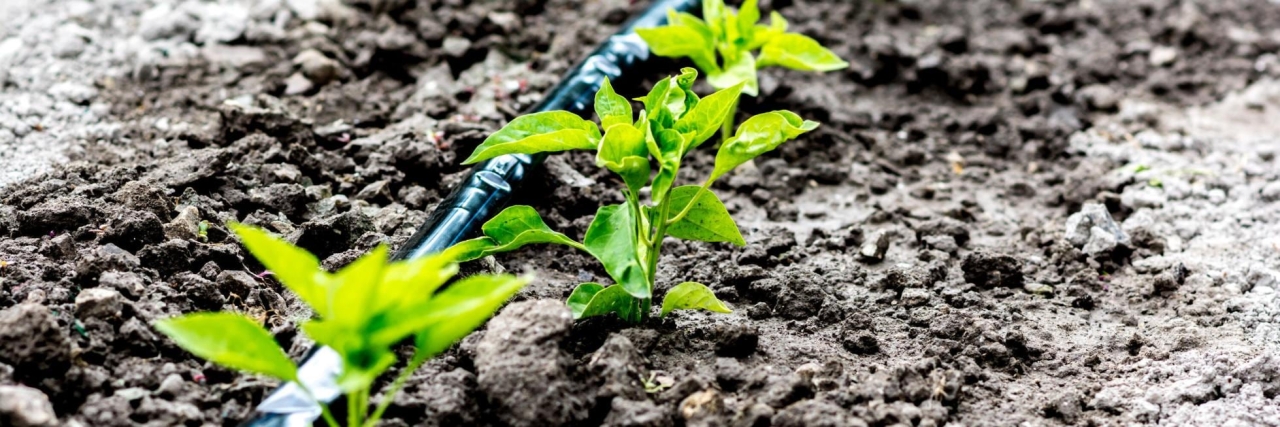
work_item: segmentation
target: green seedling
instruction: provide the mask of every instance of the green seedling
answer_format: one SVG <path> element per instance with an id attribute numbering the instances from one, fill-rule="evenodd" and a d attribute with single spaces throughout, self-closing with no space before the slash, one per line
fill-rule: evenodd
<path id="1" fill-rule="evenodd" d="M 441 353 L 479 326 L 531 279 L 507 275 L 473 275 L 441 289 L 458 271 L 457 252 L 449 251 L 415 260 L 389 262 L 387 246 L 381 245 L 334 274 L 325 271 L 315 256 L 257 228 L 229 223 L 246 248 L 291 291 L 312 308 L 318 318 L 303 321 L 301 330 L 318 343 L 329 346 L 342 356 L 344 367 L 336 383 L 348 397 L 347 426 L 374 426 L 410 375 L 429 359 Z M 183 348 L 204 359 L 235 370 L 264 375 L 298 384 L 298 368 L 261 323 L 236 312 L 205 312 L 156 321 L 155 328 Z M 369 413 L 369 394 L 375 379 L 397 362 L 392 347 L 412 336 L 417 347 L 410 363 L 385 391 L 377 409 Z M 327 424 L 334 427 L 339 424 L 324 403 L 319 401 Z"/>
<path id="2" fill-rule="evenodd" d="M 197 235 L 199 239 L 203 242 L 208 242 L 208 231 L 209 225 L 208 221 L 202 220 L 198 225 Z"/>
<path id="3" fill-rule="evenodd" d="M 789 111 L 774 111 L 749 118 L 719 147 L 711 174 L 699 185 L 675 186 L 683 158 L 718 132 L 746 84 L 739 83 L 701 99 L 691 89 L 698 72 L 688 67 L 679 75 L 659 81 L 646 97 L 636 99 L 645 106 L 635 118 L 630 101 L 615 93 L 607 79 L 595 97 L 595 109 L 602 126 L 565 111 L 542 112 L 519 117 L 486 139 L 464 163 L 475 163 L 505 154 L 531 154 L 581 149 L 596 151 L 596 163 L 621 177 L 625 204 L 600 207 L 581 243 L 549 228 L 535 210 L 528 206 L 511 206 L 481 226 L 484 236 L 455 245 L 463 261 L 514 250 L 529 244 L 561 244 L 582 250 L 598 259 L 615 284 L 583 283 L 573 291 L 567 302 L 576 319 L 612 313 L 635 324 L 649 317 L 662 241 L 666 236 L 704 242 L 726 242 L 741 246 L 746 243 L 724 205 L 709 188 L 717 180 L 740 165 L 818 126 Z M 668 290 L 661 306 L 661 317 L 674 310 L 691 309 L 730 312 L 703 283 L 685 282 Z M 641 202 L 644 187 L 649 187 L 649 205 Z"/>
<path id="4" fill-rule="evenodd" d="M 702 0 L 703 19 L 685 12 L 668 11 L 668 26 L 638 29 L 637 33 L 656 55 L 675 58 L 689 58 L 707 77 L 708 82 L 714 89 L 725 89 L 745 82 L 741 93 L 755 97 L 759 90 L 757 70 L 773 66 L 805 71 L 827 72 L 849 68 L 849 64 L 812 38 L 798 33 L 788 32 L 788 22 L 775 11 L 771 12 L 769 25 L 759 25 L 761 14 L 756 0 L 746 0 L 737 12 L 725 5 L 723 0 Z M 723 130 L 723 137 L 727 139 L 734 117 L 732 111 Z"/>

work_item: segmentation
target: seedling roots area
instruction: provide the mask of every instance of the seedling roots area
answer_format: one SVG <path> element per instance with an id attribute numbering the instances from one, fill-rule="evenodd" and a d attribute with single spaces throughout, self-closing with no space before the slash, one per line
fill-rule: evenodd
<path id="1" fill-rule="evenodd" d="M 710 186 L 739 225 L 747 246 L 668 239 L 657 269 L 654 302 L 683 281 L 703 283 L 733 312 L 682 311 L 632 324 L 608 315 L 575 321 L 564 301 L 580 282 L 613 283 L 598 261 L 568 246 L 538 245 L 465 263 L 461 272 L 532 273 L 535 278 L 494 319 L 412 375 L 381 421 L 387 426 L 837 426 L 1280 425 L 1280 6 L 1272 1 L 759 0 L 760 8 L 786 15 L 790 31 L 814 37 L 851 66 L 826 74 L 762 68 L 758 96 L 741 98 L 735 120 L 784 109 L 822 125 L 739 168 Z M 313 314 L 240 244 L 227 223 L 258 226 L 316 254 L 327 269 L 338 269 L 381 243 L 401 245 L 469 169 L 461 164 L 485 138 L 542 98 L 565 71 L 649 2 L 620 0 L 55 1 L 0 5 L 0 266 L 0 425 L 164 426 L 237 425 L 279 382 L 229 370 L 198 359 L 153 328 L 155 321 L 199 311 L 235 311 L 262 323 L 295 361 L 314 344 L 297 328 Z M 555 230 L 580 240 L 600 206 L 625 203 L 618 176 L 597 165 L 594 151 L 554 154 L 516 194 L 514 204 L 529 205 Z M 636 78 L 612 84 L 618 94 L 634 99 L 690 63 L 661 58 Z M 687 156 L 678 185 L 697 184 L 713 170 L 717 138 Z M 373 403 L 414 351 L 407 342 L 369 400 Z M 693 90 L 704 96 L 715 91 L 700 79 Z"/>

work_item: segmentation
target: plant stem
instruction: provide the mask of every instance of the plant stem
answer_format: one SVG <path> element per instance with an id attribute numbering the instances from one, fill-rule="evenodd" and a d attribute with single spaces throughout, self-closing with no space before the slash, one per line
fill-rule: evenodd
<path id="1" fill-rule="evenodd" d="M 410 376 L 424 364 L 430 358 L 423 356 L 420 352 L 416 352 L 410 363 L 402 370 L 392 384 L 383 395 L 382 399 L 372 415 L 367 418 L 364 427 L 373 427 L 379 421 L 394 399 L 394 396 L 403 388 Z"/>
<path id="2" fill-rule="evenodd" d="M 357 398 L 358 392 L 351 392 L 346 396 L 347 400 L 347 412 L 348 426 L 358 426 L 360 423 Z"/>

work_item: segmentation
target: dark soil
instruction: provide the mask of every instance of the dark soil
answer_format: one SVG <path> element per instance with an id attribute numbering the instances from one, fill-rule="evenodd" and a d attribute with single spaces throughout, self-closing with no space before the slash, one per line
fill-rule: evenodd
<path id="1" fill-rule="evenodd" d="M 389 414 L 386 425 L 833 426 L 1220 424 L 1250 407 L 1225 407 L 1222 418 L 1179 417 L 1254 388 L 1274 415 L 1280 359 L 1224 360 L 1221 375 L 1188 385 L 1209 391 L 1153 396 L 1139 392 L 1172 376 L 1134 373 L 1155 363 L 1196 365 L 1217 338 L 1236 343 L 1246 327 L 1217 293 L 1224 280 L 1207 269 L 1162 262 L 1175 232 L 1148 231 L 1099 250 L 1072 244 L 1063 231 L 1067 216 L 1099 202 L 1120 222 L 1139 210 L 1113 172 L 1126 164 L 1073 149 L 1073 140 L 1107 122 L 1133 133 L 1158 126 L 1153 117 L 1116 115 L 1134 98 L 1177 109 L 1208 105 L 1278 72 L 1259 63 L 1279 50 L 1280 9 L 1264 1 L 762 0 L 854 65 L 845 72 L 818 75 L 770 69 L 761 73 L 761 96 L 743 102 L 741 115 L 787 108 L 824 125 L 758 160 L 714 187 L 741 224 L 748 247 L 668 241 L 657 291 L 686 280 L 706 283 L 733 307 L 734 314 L 681 313 L 634 328 L 608 318 L 573 323 L 561 301 L 578 282 L 608 277 L 594 261 L 567 248 L 542 248 L 496 257 L 501 269 L 537 272 L 538 280 L 486 327 L 416 375 Z M 503 2 L 348 0 L 350 17 L 289 25 L 287 37 L 271 42 L 236 41 L 267 59 L 245 62 L 233 52 L 139 71 L 106 93 L 123 134 L 87 147 L 75 162 L 0 190 L 0 385 L 23 384 L 45 393 L 61 421 L 93 425 L 235 425 L 277 384 L 202 363 L 160 336 L 148 326 L 159 318 L 200 310 L 238 310 L 261 319 L 295 358 L 311 346 L 295 325 L 309 314 L 240 247 L 221 224 L 235 219 L 280 233 L 338 267 L 379 243 L 402 243 L 466 169 L 457 164 L 489 133 L 533 103 L 563 72 L 645 2 L 542 0 Z M 581 237 L 598 205 L 621 202 L 619 181 L 580 153 L 555 157 L 519 195 L 559 230 Z M 714 152 L 705 149 L 690 160 L 690 173 L 708 173 Z M 670 60 L 641 77 L 650 82 L 672 73 L 682 64 Z M 1231 183 L 1203 177 L 1198 185 L 1230 191 Z M 1279 418 L 1255 418 L 1238 425 L 1274 424 Z M 201 220 L 212 223 L 206 239 L 195 234 Z M 640 94 L 642 82 L 618 88 L 624 93 Z"/>

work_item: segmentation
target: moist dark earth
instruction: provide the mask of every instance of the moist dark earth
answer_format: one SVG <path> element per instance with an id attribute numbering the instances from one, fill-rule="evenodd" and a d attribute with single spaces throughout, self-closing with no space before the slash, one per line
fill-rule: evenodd
<path id="1" fill-rule="evenodd" d="M 608 277 L 592 259 L 565 247 L 538 247 L 480 262 L 473 268 L 536 272 L 538 279 L 485 327 L 413 376 L 383 425 L 837 426 L 1134 425 L 1280 425 L 1279 299 L 1280 217 L 1280 112 L 1280 5 L 1265 1 L 760 0 L 789 19 L 792 30 L 815 37 L 853 65 L 848 70 L 820 75 L 772 69 L 761 71 L 761 96 L 743 100 L 740 116 L 784 108 L 824 125 L 756 161 L 713 186 L 743 227 L 747 247 L 669 240 L 660 267 L 658 293 L 683 280 L 705 282 L 734 309 L 732 314 L 681 313 L 633 327 L 607 317 L 574 322 L 562 301 L 577 283 Z M 237 425 L 276 384 L 198 361 L 152 330 L 151 321 L 197 310 L 236 310 L 260 319 L 296 359 L 312 345 L 295 327 L 311 314 L 238 245 L 222 224 L 237 220 L 278 232 L 337 268 L 379 243 L 401 244 L 465 172 L 459 162 L 491 132 L 540 99 L 563 72 L 647 3 L 621 0 L 572 1 L 347 0 L 327 3 L 310 20 L 268 13 L 229 39 L 213 43 L 180 24 L 167 33 L 200 53 L 139 67 L 98 87 L 120 129 L 113 137 L 81 142 L 70 162 L 0 190 L 0 425 Z M 555 229 L 580 238 L 598 206 L 621 202 L 619 179 L 596 167 L 590 153 L 554 156 L 515 200 L 535 207 Z M 661 59 L 618 91 L 634 97 L 684 64 Z M 715 153 L 709 149 L 692 156 L 689 176 L 706 176 Z M 280 31 L 262 34 L 261 23 L 274 22 Z"/>

